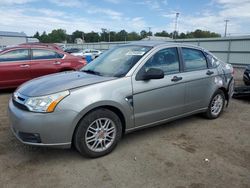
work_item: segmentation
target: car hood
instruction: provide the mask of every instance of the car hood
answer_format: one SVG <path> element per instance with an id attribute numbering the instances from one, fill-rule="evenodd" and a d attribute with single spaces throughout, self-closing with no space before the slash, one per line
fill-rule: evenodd
<path id="1" fill-rule="evenodd" d="M 111 77 L 107 77 L 99 76 L 91 74 L 83 73 L 85 72 L 69 71 L 71 72 L 66 72 L 58 73 L 41 77 L 32 80 L 25 83 L 18 88 L 17 91 L 23 95 L 31 97 L 37 96 L 41 96 L 59 92 L 79 87 L 81 87 L 106 81 L 112 80 L 117 78 Z"/>

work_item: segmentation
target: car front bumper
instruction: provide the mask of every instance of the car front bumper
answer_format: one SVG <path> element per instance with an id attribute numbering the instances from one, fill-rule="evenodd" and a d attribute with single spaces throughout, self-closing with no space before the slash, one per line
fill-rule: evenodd
<path id="1" fill-rule="evenodd" d="M 67 148 L 71 147 L 72 136 L 74 131 L 74 120 L 78 113 L 69 110 L 65 111 L 61 111 L 49 113 L 36 113 L 20 109 L 14 105 L 12 99 L 9 102 L 9 117 L 11 125 L 11 129 L 14 134 L 22 143 L 30 145 L 38 146 L 42 146 L 63 148 Z"/>

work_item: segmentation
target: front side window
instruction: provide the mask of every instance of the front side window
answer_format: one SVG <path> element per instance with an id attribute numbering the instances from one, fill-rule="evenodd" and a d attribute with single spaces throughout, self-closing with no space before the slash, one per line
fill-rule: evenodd
<path id="1" fill-rule="evenodd" d="M 188 48 L 182 48 L 182 52 L 184 63 L 184 70 L 187 71 L 193 71 L 198 70 L 207 69 L 207 64 L 206 59 L 202 52 L 199 50 Z"/>
<path id="2" fill-rule="evenodd" d="M 147 69 L 152 68 L 157 68 L 163 70 L 163 71 L 165 75 L 170 74 L 178 73 L 179 71 L 179 60 L 178 55 L 177 48 L 167 48 L 159 51 L 155 54 L 147 61 L 143 67 L 143 69 L 147 71 Z"/>
<path id="3" fill-rule="evenodd" d="M 32 58 L 33 60 L 42 59 L 53 59 L 61 57 L 59 55 L 59 54 L 53 51 L 49 50 L 38 49 L 34 49 L 32 50 L 33 54 Z"/>
<path id="4" fill-rule="evenodd" d="M 82 70 L 84 72 L 96 74 L 103 76 L 117 77 L 121 77 L 125 76 L 132 67 L 152 48 L 150 47 L 145 46 L 129 45 L 125 45 L 127 46 L 122 46 L 116 47 L 107 51 L 101 56 L 85 66 Z"/>
<path id="5" fill-rule="evenodd" d="M 29 54 L 28 49 L 20 49 L 16 50 L 10 51 L 0 55 L 0 62 L 13 61 L 18 61 L 29 60 Z"/>

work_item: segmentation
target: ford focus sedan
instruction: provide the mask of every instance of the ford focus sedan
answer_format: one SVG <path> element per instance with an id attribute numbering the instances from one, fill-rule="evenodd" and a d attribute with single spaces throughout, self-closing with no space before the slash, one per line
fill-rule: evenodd
<path id="1" fill-rule="evenodd" d="M 14 93 L 9 103 L 9 112 L 11 123 L 11 128 L 14 134 L 22 143 L 31 145 L 69 148 L 73 145 L 82 154 L 89 157 L 99 157 L 110 153 L 115 147 L 123 134 L 143 128 L 157 125 L 198 113 L 203 113 L 207 118 L 212 119 L 219 117 L 232 95 L 234 81 L 232 66 L 221 61 L 209 52 L 199 47 L 175 43 L 153 42 L 138 42 L 119 46 L 111 49 L 77 72 L 69 72 L 59 73 L 34 79 L 20 86 Z"/>

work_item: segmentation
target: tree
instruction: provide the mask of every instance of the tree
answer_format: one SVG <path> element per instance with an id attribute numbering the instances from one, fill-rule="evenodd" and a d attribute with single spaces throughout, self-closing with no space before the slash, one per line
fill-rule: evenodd
<path id="1" fill-rule="evenodd" d="M 38 31 L 37 31 L 33 37 L 39 39 L 40 39 L 40 35 Z"/>
<path id="2" fill-rule="evenodd" d="M 156 31 L 155 36 L 166 37 L 170 37 L 170 34 L 164 30 L 161 32 L 157 32 Z"/>
<path id="3" fill-rule="evenodd" d="M 39 37 L 40 42 L 46 43 L 49 42 L 48 36 L 45 31 L 44 31 L 40 37 L 40 39 Z"/>
<path id="4" fill-rule="evenodd" d="M 114 31 L 110 31 L 110 41 L 116 41 L 116 32 Z"/>
<path id="5" fill-rule="evenodd" d="M 48 36 L 49 42 L 56 43 L 58 43 L 66 41 L 67 37 L 66 30 L 60 29 L 55 29 L 57 30 L 52 30 L 52 32 L 48 34 Z"/>
<path id="6" fill-rule="evenodd" d="M 130 41 L 140 40 L 140 35 L 138 33 L 134 32 L 130 32 L 129 34 L 128 32 L 128 36 L 127 40 Z"/>
<path id="7" fill-rule="evenodd" d="M 74 41 L 75 41 L 76 38 L 80 38 L 84 40 L 85 40 L 84 37 L 84 32 L 77 30 L 73 32 L 71 36 L 73 42 Z"/>
<path id="8" fill-rule="evenodd" d="M 122 30 L 116 34 L 116 41 L 127 41 L 128 35 L 128 33 L 124 30 Z"/>
<path id="9" fill-rule="evenodd" d="M 142 39 L 147 37 L 148 36 L 146 31 L 144 30 L 143 29 L 140 33 L 140 35 Z"/>
<path id="10" fill-rule="evenodd" d="M 85 35 L 85 41 L 88 42 L 99 42 L 100 38 L 99 34 L 97 32 L 91 31 L 93 32 L 87 33 Z"/>
<path id="11" fill-rule="evenodd" d="M 221 35 L 217 33 L 208 31 L 205 31 L 198 29 L 193 32 L 187 32 L 186 37 L 187 38 L 208 38 L 221 37 Z"/>
<path id="12" fill-rule="evenodd" d="M 182 32 L 179 36 L 178 38 L 183 39 L 187 38 L 186 37 L 186 34 Z"/>
<path id="13" fill-rule="evenodd" d="M 66 30 L 60 29 L 54 29 L 51 33 L 47 34 L 45 31 L 41 34 L 37 31 L 34 35 L 35 38 L 39 39 L 40 42 L 49 43 L 57 43 L 64 42 L 66 39 L 68 43 L 73 43 L 76 38 L 82 38 L 84 37 L 85 42 L 91 42 L 108 41 L 109 39 L 109 34 L 110 36 L 110 41 L 129 41 L 140 40 L 149 36 L 152 36 L 152 32 L 148 32 L 144 30 L 143 29 L 140 33 L 134 32 L 135 31 L 129 33 L 125 30 L 122 30 L 118 32 L 112 31 L 107 32 L 107 30 L 103 29 L 101 34 L 98 33 L 93 31 L 88 33 L 84 33 L 83 31 L 76 30 L 70 35 L 66 34 Z M 154 36 L 168 37 L 173 38 L 173 35 L 176 34 L 175 37 L 180 39 L 191 38 L 202 38 L 221 37 L 221 35 L 217 33 L 208 31 L 204 31 L 199 29 L 196 30 L 191 32 L 181 33 L 180 34 L 172 32 L 170 33 L 164 30 L 160 32 L 156 32 Z"/>

